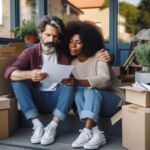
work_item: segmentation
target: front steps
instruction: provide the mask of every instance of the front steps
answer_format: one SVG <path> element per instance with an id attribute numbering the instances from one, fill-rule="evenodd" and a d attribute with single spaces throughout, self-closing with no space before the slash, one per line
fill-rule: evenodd
<path id="1" fill-rule="evenodd" d="M 51 145 L 45 146 L 43 146 L 39 144 L 31 144 L 30 142 L 30 138 L 32 131 L 32 129 L 30 128 L 18 128 L 15 133 L 10 137 L 6 139 L 2 140 L 0 140 L 0 150 L 76 150 L 72 148 L 71 149 L 71 144 L 74 139 L 78 136 L 78 133 L 74 134 L 75 133 L 58 133 L 56 140 L 56 142 Z M 127 150 L 121 146 L 121 138 L 119 137 L 115 137 L 107 136 L 107 144 L 100 148 L 99 150 Z M 5 147 L 7 147 L 7 149 L 2 149 Z M 80 150 L 82 150 L 81 148 Z"/>
<path id="2" fill-rule="evenodd" d="M 82 129 L 83 127 L 83 123 L 81 123 L 77 114 L 69 114 L 63 122 L 59 125 L 58 129 L 58 133 L 77 133 L 79 129 Z M 122 135 L 122 127 L 121 120 L 116 123 L 116 124 L 112 126 L 111 123 L 110 118 L 100 118 L 99 125 L 100 129 L 104 131 L 107 136 L 114 136 L 121 137 Z M 27 121 L 22 113 L 23 112 L 19 112 L 19 127 L 24 128 L 32 128 L 32 125 L 30 121 Z M 52 118 L 52 117 L 51 113 L 50 115 L 45 114 L 47 115 L 42 115 L 41 114 L 40 119 L 44 125 L 45 126 L 49 123 Z"/>
<path id="3" fill-rule="evenodd" d="M 57 136 L 56 141 L 53 145 L 43 146 L 39 144 L 31 144 L 30 139 L 32 132 L 32 126 L 31 122 L 27 121 L 26 120 L 21 112 L 19 112 L 19 127 L 16 131 L 11 137 L 1 140 L 0 141 L 0 150 L 74 150 L 71 148 L 71 144 L 77 136 L 78 136 L 79 132 L 78 130 L 83 128 L 83 124 L 79 121 L 79 119 L 77 115 L 68 115 L 64 121 L 62 122 L 58 128 Z M 100 150 L 126 150 L 126 149 L 122 147 L 121 130 L 121 121 L 117 122 L 114 126 L 111 126 L 110 119 L 108 118 L 101 118 L 100 120 L 100 124 L 99 124 L 104 131 L 106 136 L 107 142 L 107 144 L 103 146 Z M 41 120 L 45 126 L 48 124 L 52 117 L 52 115 L 41 115 L 40 118 Z"/>

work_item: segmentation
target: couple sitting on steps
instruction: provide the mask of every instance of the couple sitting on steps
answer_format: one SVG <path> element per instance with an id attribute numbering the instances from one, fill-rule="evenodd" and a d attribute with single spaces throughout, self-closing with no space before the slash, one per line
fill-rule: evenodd
<path id="1" fill-rule="evenodd" d="M 79 21 L 73 21 L 68 23 L 66 27 L 64 25 L 61 19 L 57 17 L 43 16 L 40 20 L 37 26 L 37 30 L 40 40 L 39 44 L 36 43 L 34 47 L 25 49 L 13 64 L 6 69 L 5 74 L 5 78 L 10 79 L 16 97 L 26 118 L 30 120 L 33 124 L 33 134 L 31 137 L 31 143 L 40 143 L 44 145 L 52 144 L 55 140 L 57 127 L 61 121 L 63 121 L 67 113 L 68 113 L 72 106 L 73 101 L 75 101 L 80 118 L 85 124 L 85 126 L 77 138 L 72 144 L 73 149 L 74 148 L 96 149 L 106 143 L 104 132 L 99 130 L 97 123 L 100 115 L 111 116 L 119 110 L 123 99 L 123 93 L 117 86 L 117 79 L 114 75 L 109 64 L 112 59 L 108 51 L 105 50 L 102 35 L 93 23 L 86 21 L 83 22 Z M 49 87 L 43 80 L 49 75 L 41 70 L 47 63 L 62 64 L 66 65 L 71 64 L 75 66 L 72 72 L 73 77 L 67 79 L 63 79 L 60 83 L 49 83 Z M 49 113 L 53 112 L 53 119 L 44 129 L 44 127 L 39 118 L 39 112 Z"/>

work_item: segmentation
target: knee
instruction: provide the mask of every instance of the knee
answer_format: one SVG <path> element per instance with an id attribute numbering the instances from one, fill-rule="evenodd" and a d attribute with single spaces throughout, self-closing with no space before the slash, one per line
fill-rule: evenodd
<path id="1" fill-rule="evenodd" d="M 102 95 L 100 90 L 94 89 L 90 89 L 86 88 L 85 90 L 84 88 L 84 94 L 89 96 L 90 95 L 96 96 L 100 98 L 101 96 L 102 98 L 101 94 Z"/>
<path id="2" fill-rule="evenodd" d="M 31 84 L 30 81 L 26 80 L 22 80 L 20 81 L 12 81 L 11 84 L 13 88 L 21 88 L 25 86 L 29 86 L 27 85 Z"/>

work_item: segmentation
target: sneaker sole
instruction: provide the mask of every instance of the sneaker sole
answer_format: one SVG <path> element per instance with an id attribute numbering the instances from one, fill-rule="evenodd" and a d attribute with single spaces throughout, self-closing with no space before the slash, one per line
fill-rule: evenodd
<path id="1" fill-rule="evenodd" d="M 41 142 L 41 138 L 42 138 L 41 136 L 40 138 L 35 140 L 36 139 L 33 140 L 32 138 L 31 143 L 33 144 L 37 144 Z"/>
<path id="2" fill-rule="evenodd" d="M 42 142 L 42 140 L 40 144 L 43 145 L 49 145 L 55 142 L 55 139 L 52 140 L 47 142 Z"/>
<path id="3" fill-rule="evenodd" d="M 83 145 L 85 144 L 79 145 L 80 144 L 75 145 L 77 144 L 72 144 L 72 148 L 83 148 Z"/>
<path id="4" fill-rule="evenodd" d="M 84 145 L 83 148 L 86 149 L 97 149 L 106 144 L 106 141 L 102 141 L 100 144 L 92 146 L 88 146 Z"/>

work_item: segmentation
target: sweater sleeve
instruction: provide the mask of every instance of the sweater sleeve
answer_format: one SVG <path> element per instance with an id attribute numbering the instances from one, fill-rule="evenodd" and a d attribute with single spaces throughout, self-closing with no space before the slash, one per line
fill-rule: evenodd
<path id="1" fill-rule="evenodd" d="M 96 87 L 102 89 L 108 88 L 111 84 L 111 78 L 108 64 L 106 63 L 101 61 L 97 61 L 96 66 L 95 64 L 96 75 L 94 76 L 89 77 L 88 80 L 91 86 L 91 88 Z"/>

